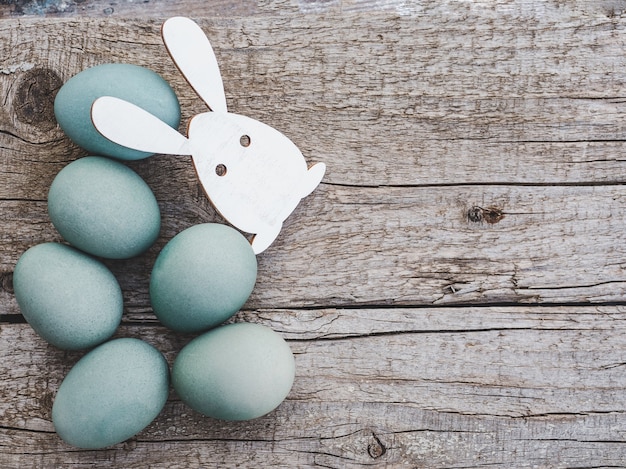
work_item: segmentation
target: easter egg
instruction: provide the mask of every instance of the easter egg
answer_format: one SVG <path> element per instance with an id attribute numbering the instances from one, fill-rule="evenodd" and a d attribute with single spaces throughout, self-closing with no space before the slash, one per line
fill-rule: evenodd
<path id="1" fill-rule="evenodd" d="M 91 156 L 76 160 L 65 167 L 57 174 L 50 187 L 48 197 L 48 210 L 51 221 L 60 234 L 72 245 L 84 251 L 99 257 L 118 259 L 128 258 L 138 255 L 150 247 L 157 238 L 160 228 L 160 211 L 155 197 L 151 190 L 139 175 L 122 163 L 108 158 Z"/>
<path id="2" fill-rule="evenodd" d="M 235 323 L 215 328 L 194 339 L 181 350 L 173 364 L 172 373 L 172 383 L 181 400 L 198 412 L 214 418 L 226 420 L 249 420 L 265 415 L 277 407 L 287 396 L 293 384 L 295 373 L 295 364 L 293 355 L 288 345 L 279 334 L 264 326 L 248 323 Z"/>
<path id="3" fill-rule="evenodd" d="M 169 371 L 167 363 L 160 352 L 152 346 L 138 339 L 130 338 L 121 338 L 104 343 L 91 351 L 78 361 L 66 376 L 59 388 L 54 400 L 52 410 L 52 419 L 56 432 L 66 442 L 79 448 L 96 449 L 107 447 L 124 441 L 141 431 L 155 419 L 162 409 L 168 397 L 169 379 Z"/>
<path id="4" fill-rule="evenodd" d="M 233 315 L 243 306 L 253 289 L 256 280 L 257 268 L 256 257 L 249 243 L 243 235 L 231 227 L 222 224 L 206 223 L 193 226 L 183 231 L 170 240 L 159 254 L 152 270 L 150 282 L 150 296 L 154 313 L 165 326 L 180 332 L 196 332 L 206 330 L 219 324 Z"/>
<path id="5" fill-rule="evenodd" d="M 99 261 L 69 246 L 57 243 L 43 243 L 30 248 L 20 258 L 14 270 L 13 285 L 16 300 L 25 319 L 41 337 L 51 344 L 62 349 L 82 349 L 92 347 L 109 338 L 115 331 L 121 320 L 123 309 L 123 299 L 121 290 L 117 281 L 111 272 Z"/>
<path id="6" fill-rule="evenodd" d="M 79 146 L 93 154 L 109 156 L 125 160 L 135 160 L 145 158 L 152 154 L 126 148 L 107 139 L 98 132 L 91 120 L 91 108 L 94 101 L 101 96 L 113 96 L 130 102 L 153 114 L 172 127 L 177 128 L 180 122 L 180 107 L 177 97 L 168 83 L 156 73 L 146 68 L 129 64 L 110 63 L 92 67 L 81 72 L 69 79 L 57 93 L 54 104 L 54 110 L 57 121 L 67 136 Z"/>

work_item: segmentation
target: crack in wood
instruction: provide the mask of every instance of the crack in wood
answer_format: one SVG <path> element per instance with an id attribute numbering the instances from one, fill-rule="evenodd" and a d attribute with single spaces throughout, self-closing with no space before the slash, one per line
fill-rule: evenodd
<path id="1" fill-rule="evenodd" d="M 517 286 L 516 289 L 521 290 L 564 290 L 573 289 L 594 288 L 600 286 L 615 284 L 621 284 L 626 283 L 626 279 L 622 280 L 611 280 L 589 284 L 571 285 L 545 286 L 547 285 L 521 286 Z"/>
<path id="2" fill-rule="evenodd" d="M 59 137 L 44 141 L 36 141 L 30 140 L 17 134 L 5 129 L 0 129 L 0 135 L 5 135 L 18 140 L 24 143 L 31 145 L 38 146 L 42 146 L 49 145 L 66 141 L 67 137 L 63 136 L 64 137 Z"/>
<path id="3" fill-rule="evenodd" d="M 0 425 L 0 430 L 6 431 L 25 432 L 33 433 L 50 434 L 55 434 L 56 432 L 52 430 L 46 430 L 27 428 L 23 428 L 14 426 Z"/>

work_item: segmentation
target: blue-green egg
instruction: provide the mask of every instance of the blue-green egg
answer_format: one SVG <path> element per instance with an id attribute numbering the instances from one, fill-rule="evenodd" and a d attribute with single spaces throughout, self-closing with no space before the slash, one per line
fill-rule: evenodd
<path id="1" fill-rule="evenodd" d="M 51 185 L 48 196 L 48 210 L 51 221 L 64 239 L 74 246 L 86 252 L 103 258 L 122 259 L 133 257 L 147 250 L 154 242 L 158 236 L 160 228 L 160 211 L 155 197 L 150 188 L 140 176 L 122 163 L 108 158 L 92 156 L 78 159 L 63 168 L 57 175 Z"/>
<path id="2" fill-rule="evenodd" d="M 141 431 L 155 419 L 162 409 L 168 397 L 169 383 L 169 369 L 164 357 L 157 349 L 143 341 L 132 338 L 121 338 L 104 343 L 88 353 L 75 364 L 62 382 L 54 399 L 52 410 L 52 419 L 56 432 L 67 443 L 79 448 L 96 449 L 107 447 L 124 441 Z"/>
<path id="3" fill-rule="evenodd" d="M 92 67 L 81 72 L 69 79 L 57 93 L 54 104 L 54 111 L 58 123 L 71 140 L 90 153 L 100 155 L 109 156 L 125 160 L 135 160 L 145 158 L 153 154 L 126 148 L 111 141 L 100 134 L 94 126 L 91 119 L 91 108 L 94 101 L 101 96 L 111 96 L 126 100 L 146 110 L 172 127 L 177 128 L 180 122 L 180 106 L 177 98 L 171 87 L 160 75 L 146 68 L 129 64 L 110 63 Z"/>
<path id="4" fill-rule="evenodd" d="M 62 349 L 82 349 L 92 347 L 106 340 L 113 334 L 120 323 L 123 311 L 123 299 L 121 289 L 113 274 L 99 261 L 69 246 L 57 243 L 45 243 L 31 247 L 20 258 L 16 265 L 13 276 L 13 286 L 16 300 L 25 319 L 41 337 L 51 344 Z"/>
<path id="5" fill-rule="evenodd" d="M 154 313 L 165 326 L 180 332 L 194 332 L 203 331 L 218 325 L 232 316 L 244 305 L 252 291 L 256 280 L 257 270 L 257 261 L 251 246 L 245 237 L 236 230 L 226 225 L 211 223 L 206 223 L 193 226 L 181 232 L 168 242 L 158 256 L 151 274 L 150 285 L 150 296 Z"/>
<path id="6" fill-rule="evenodd" d="M 194 339 L 181 350 L 173 365 L 172 372 L 172 383 L 181 400 L 198 412 L 214 418 L 226 420 L 247 420 L 257 418 L 274 410 L 288 395 L 294 382 L 295 372 L 295 361 L 289 346 L 279 334 L 262 325 L 247 323 L 235 323 L 215 328 Z"/>

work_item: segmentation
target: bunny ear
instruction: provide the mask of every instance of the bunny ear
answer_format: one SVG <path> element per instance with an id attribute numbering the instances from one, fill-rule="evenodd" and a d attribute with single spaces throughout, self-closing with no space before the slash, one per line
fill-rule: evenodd
<path id="1" fill-rule="evenodd" d="M 213 112 L 227 112 L 227 108 L 222 79 L 218 64 L 211 45 L 208 39 L 200 27 L 193 20 L 183 17 L 174 17 L 166 20 L 162 27 L 162 36 L 166 47 L 175 64 L 192 87 L 200 97 L 209 107 Z"/>
<path id="2" fill-rule="evenodd" d="M 125 147 L 147 152 L 182 155 L 190 155 L 188 139 L 152 114 L 133 104 L 118 98 L 106 96 L 97 99 L 92 105 L 91 116 L 94 125 L 101 134 L 110 140 Z"/>

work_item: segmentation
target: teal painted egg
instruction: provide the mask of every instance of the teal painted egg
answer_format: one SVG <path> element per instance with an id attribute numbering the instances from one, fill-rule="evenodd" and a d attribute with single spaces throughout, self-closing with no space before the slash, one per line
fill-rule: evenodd
<path id="1" fill-rule="evenodd" d="M 52 419 L 56 432 L 66 442 L 79 448 L 96 449 L 107 447 L 124 441 L 141 431 L 155 419 L 162 409 L 168 397 L 169 379 L 169 371 L 167 363 L 160 352 L 152 346 L 138 339 L 130 338 L 120 338 L 102 344 L 81 358 L 62 381 L 54 400 L 52 410 Z"/>
<path id="2" fill-rule="evenodd" d="M 207 223 L 193 226 L 181 232 L 168 242 L 158 256 L 152 271 L 150 282 L 150 296 L 153 309 L 156 315 L 164 325 L 174 330 L 184 332 L 194 332 L 203 331 L 222 323 L 236 313 L 245 303 L 252 291 L 256 280 L 257 268 L 256 258 L 250 244 L 243 235 L 231 227 L 220 224 Z"/>
<path id="3" fill-rule="evenodd" d="M 235 323 L 216 328 L 194 339 L 181 350 L 174 363 L 172 370 L 172 383 L 181 400 L 198 412 L 214 418 L 226 420 L 249 420 L 265 415 L 274 409 L 286 398 L 293 384 L 295 373 L 295 364 L 293 355 L 288 345 L 279 334 L 264 326 L 247 323 Z"/>
<path id="4" fill-rule="evenodd" d="M 160 211 L 155 197 L 151 190 L 141 177 L 122 163 L 108 158 L 91 156 L 79 159 L 69 164 L 58 173 L 51 185 L 48 196 L 48 210 L 51 221 L 60 234 L 72 245 L 88 253 L 104 258 L 121 259 L 133 257 L 143 252 L 151 246 L 158 236 L 160 228 Z"/>
<path id="5" fill-rule="evenodd" d="M 101 96 L 111 96 L 126 100 L 148 111 L 172 127 L 177 128 L 180 122 L 180 107 L 177 97 L 168 83 L 156 73 L 146 68 L 134 65 L 110 63 L 96 66 L 85 70 L 70 78 L 57 93 L 54 104 L 54 111 L 58 123 L 71 140 L 84 149 L 93 154 L 109 156 L 125 160 L 135 160 L 145 158 L 152 154 L 127 148 L 112 142 L 100 134 L 94 126 L 91 119 L 91 108 L 94 101 Z"/>
<path id="6" fill-rule="evenodd" d="M 99 261 L 71 247 L 56 243 L 43 243 L 30 248 L 20 258 L 13 273 L 13 284 L 15 297 L 25 319 L 41 337 L 51 344 L 62 349 L 82 349 L 92 347 L 106 340 L 113 334 L 120 323 L 123 311 L 123 299 L 121 289 L 113 274 Z"/>

